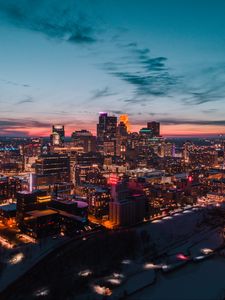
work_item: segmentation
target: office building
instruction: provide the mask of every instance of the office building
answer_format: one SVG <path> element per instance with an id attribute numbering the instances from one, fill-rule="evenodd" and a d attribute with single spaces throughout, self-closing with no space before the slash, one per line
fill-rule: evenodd
<path id="1" fill-rule="evenodd" d="M 108 116 L 108 114 L 106 113 L 100 113 L 99 118 L 99 122 L 97 125 L 97 136 L 100 141 L 103 140 L 105 140 L 113 138 L 116 136 L 117 128 L 117 117 L 115 116 Z"/>
<path id="2" fill-rule="evenodd" d="M 31 211 L 36 210 L 45 209 L 50 202 L 51 200 L 51 196 L 47 195 L 46 191 L 36 190 L 34 191 L 28 192 L 30 191 L 24 191 L 18 192 L 16 196 L 17 204 L 17 212 L 16 217 L 18 225 L 22 230 L 24 227 L 24 221 L 25 213 Z"/>
<path id="3" fill-rule="evenodd" d="M 55 146 L 63 145 L 63 144 L 65 140 L 65 134 L 64 125 L 61 125 L 57 124 L 59 125 L 54 125 L 52 126 L 51 143 L 54 147 Z"/>
<path id="4" fill-rule="evenodd" d="M 111 186 L 111 194 L 112 200 L 109 204 L 109 219 L 113 227 L 122 227 L 131 226 L 143 222 L 144 218 L 146 214 L 147 205 L 146 204 L 147 200 L 143 192 L 142 192 L 137 184 L 133 185 L 133 182 L 129 183 L 130 182 L 120 182 Z"/>
<path id="5" fill-rule="evenodd" d="M 122 123 L 126 126 L 127 132 L 130 132 L 131 128 L 130 127 L 129 119 L 127 114 L 124 114 L 120 115 L 119 119 L 120 123 Z"/>
<path id="6" fill-rule="evenodd" d="M 75 147 L 82 147 L 84 152 L 95 152 L 96 150 L 96 137 L 92 135 L 93 134 L 89 131 L 85 130 L 82 130 L 78 131 L 74 131 L 71 136 L 73 143 Z"/>
<path id="7" fill-rule="evenodd" d="M 43 184 L 48 185 L 53 184 L 57 182 L 70 182 L 70 160 L 67 154 L 63 154 L 51 153 L 53 154 L 41 155 L 36 161 L 36 165 L 35 167 L 36 171 L 36 175 L 37 185 L 39 185 Z"/>
<path id="8" fill-rule="evenodd" d="M 154 122 L 148 122 L 147 124 L 147 128 L 152 131 L 153 138 L 154 137 L 159 137 L 160 135 L 160 123 L 158 122 L 152 121 Z"/>

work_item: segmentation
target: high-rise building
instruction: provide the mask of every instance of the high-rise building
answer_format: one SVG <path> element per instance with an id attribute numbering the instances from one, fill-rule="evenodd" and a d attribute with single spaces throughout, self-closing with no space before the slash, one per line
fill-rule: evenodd
<path id="1" fill-rule="evenodd" d="M 120 114 L 119 121 L 123 123 L 124 123 L 126 127 L 128 132 L 130 132 L 130 125 L 129 121 L 128 116 L 127 114 L 122 114 L 121 116 Z"/>
<path id="2" fill-rule="evenodd" d="M 79 147 L 83 147 L 83 151 L 86 152 L 95 152 L 96 150 L 96 137 L 92 135 L 93 134 L 89 131 L 85 130 L 82 130 L 78 131 L 74 131 L 71 136 L 74 144 L 74 146 Z"/>
<path id="3" fill-rule="evenodd" d="M 158 149 L 158 153 L 160 157 L 174 157 L 175 155 L 175 145 L 172 143 L 163 141 L 163 142 L 160 143 Z"/>
<path id="4" fill-rule="evenodd" d="M 104 138 L 105 133 L 107 129 L 107 117 L 108 117 L 107 113 L 103 112 L 102 111 L 99 115 L 99 123 L 97 125 L 97 137 L 101 140 L 105 139 Z"/>
<path id="5" fill-rule="evenodd" d="M 119 135 L 123 137 L 126 137 L 128 134 L 128 130 L 126 125 L 123 121 L 119 121 L 121 122 L 118 124 L 117 130 Z"/>
<path id="6" fill-rule="evenodd" d="M 53 146 L 61 146 L 62 142 L 61 144 L 61 140 L 60 136 L 57 132 L 53 132 L 50 137 L 52 147 Z"/>
<path id="7" fill-rule="evenodd" d="M 152 138 L 153 136 L 153 134 L 152 129 L 146 128 L 141 128 L 139 132 L 139 133 L 141 137 Z"/>
<path id="8" fill-rule="evenodd" d="M 49 204 L 51 200 L 51 196 L 48 196 L 46 192 L 40 190 L 36 190 L 31 192 L 26 191 L 22 191 L 18 192 L 16 196 L 17 204 L 17 216 L 16 214 L 17 222 L 21 228 L 22 226 L 23 228 L 23 223 L 25 215 L 25 213 L 31 211 L 39 209 L 45 209 L 48 204 Z"/>
<path id="9" fill-rule="evenodd" d="M 134 183 L 125 182 L 121 182 L 111 186 L 111 194 L 112 200 L 109 204 L 109 219 L 113 226 L 117 227 L 130 226 L 134 225 L 143 221 L 146 214 L 146 198 L 143 192 L 142 192 L 137 184 L 134 186 L 130 186 Z"/>
<path id="10" fill-rule="evenodd" d="M 154 122 L 148 122 L 147 124 L 147 128 L 151 130 L 152 132 L 153 137 L 159 137 L 160 135 L 160 123 L 158 122 L 152 121 Z"/>
<path id="11" fill-rule="evenodd" d="M 75 169 L 75 179 L 76 185 L 80 185 L 80 184 L 89 182 L 90 183 L 98 183 L 102 182 L 102 177 L 103 177 L 100 171 L 102 168 L 103 161 L 102 157 L 100 153 L 90 152 L 88 153 L 83 153 L 77 156 L 76 160 Z"/>
<path id="12" fill-rule="evenodd" d="M 117 117 L 115 116 L 108 116 L 108 114 L 104 112 L 105 113 L 100 113 L 99 118 L 99 122 L 97 125 L 97 136 L 99 140 L 105 140 L 110 139 L 116 136 L 117 128 Z"/>
<path id="13" fill-rule="evenodd" d="M 39 185 L 43 181 L 46 185 L 50 184 L 54 184 L 57 182 L 70 182 L 70 158 L 65 154 L 52 153 L 54 154 L 41 155 L 36 161 L 36 166 L 37 184 Z"/>
<path id="14" fill-rule="evenodd" d="M 52 126 L 51 143 L 54 146 L 63 145 L 65 138 L 65 134 L 64 125 L 63 125 L 57 124 L 59 125 L 54 125 Z"/>

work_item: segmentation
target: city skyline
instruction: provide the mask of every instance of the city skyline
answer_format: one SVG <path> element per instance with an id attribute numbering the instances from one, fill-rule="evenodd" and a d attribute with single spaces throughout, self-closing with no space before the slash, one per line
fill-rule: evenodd
<path id="1" fill-rule="evenodd" d="M 224 95 L 225 35 L 224 16 L 225 4 L 221 0 L 213 1 L 162 1 L 120 1 L 120 6 L 114 1 L 55 1 L 20 1 L 0 1 L 1 62 L 0 87 L 2 92 L 0 100 L 1 108 L 0 135 L 13 136 L 49 136 L 52 124 L 64 123 L 67 136 L 74 130 L 85 129 L 91 130 L 95 134 L 99 111 L 105 111 L 117 115 L 128 113 L 132 131 L 137 131 L 151 121 L 159 121 L 161 125 L 161 135 L 172 136 L 194 135 L 198 136 L 224 134 L 225 121 L 223 113 L 225 108 Z"/>

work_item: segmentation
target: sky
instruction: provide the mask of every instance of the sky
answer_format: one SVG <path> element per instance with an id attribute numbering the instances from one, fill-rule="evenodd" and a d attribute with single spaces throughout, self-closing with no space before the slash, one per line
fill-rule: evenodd
<path id="1" fill-rule="evenodd" d="M 145 126 L 148 121 L 161 121 L 161 134 L 172 136 L 225 134 L 225 0 L 40 0 L 0 0 L 0 135 L 17 136 L 45 136 L 50 134 L 52 124 L 64 124 L 68 136 L 73 130 L 87 129 L 95 133 L 99 112 L 104 111 L 118 116 L 124 113 L 128 114 L 132 130 L 136 131 Z"/>

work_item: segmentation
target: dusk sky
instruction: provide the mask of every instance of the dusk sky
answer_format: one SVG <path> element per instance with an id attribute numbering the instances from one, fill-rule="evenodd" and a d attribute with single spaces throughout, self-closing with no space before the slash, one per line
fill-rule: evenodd
<path id="1" fill-rule="evenodd" d="M 50 0 L 0 0 L 0 131 L 0 135 L 30 135 L 37 136 L 50 134 L 51 124 L 58 123 L 66 124 L 66 135 L 77 129 L 90 129 L 95 133 L 99 112 L 104 111 L 117 115 L 127 112 L 133 130 L 138 130 L 149 121 L 160 121 L 162 125 L 162 134 L 171 135 L 196 135 L 225 133 L 225 0 L 219 0 Z"/>

